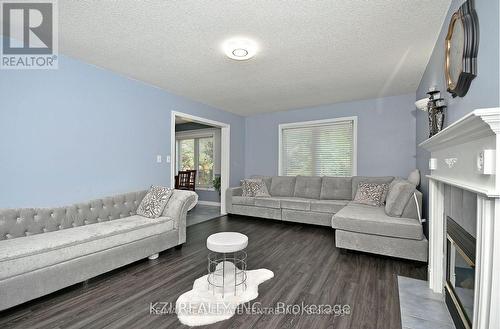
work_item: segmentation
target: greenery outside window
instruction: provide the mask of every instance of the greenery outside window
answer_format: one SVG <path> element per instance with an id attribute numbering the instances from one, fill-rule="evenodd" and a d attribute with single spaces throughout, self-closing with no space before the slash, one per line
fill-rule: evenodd
<path id="1" fill-rule="evenodd" d="M 193 170 L 197 170 L 196 185 L 197 188 L 213 188 L 214 170 L 214 134 L 210 134 L 206 135 L 197 135 L 189 138 L 187 134 L 185 137 L 180 136 L 176 138 L 176 153 L 177 157 L 176 166 L 176 171 Z"/>

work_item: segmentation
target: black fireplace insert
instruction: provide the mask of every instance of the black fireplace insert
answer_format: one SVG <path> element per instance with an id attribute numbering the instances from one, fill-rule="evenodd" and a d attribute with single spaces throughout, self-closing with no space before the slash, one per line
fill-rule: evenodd
<path id="1" fill-rule="evenodd" d="M 474 307 L 475 260 L 476 248 L 476 239 L 469 233 L 451 218 L 447 216 L 447 247 L 445 295 L 446 303 L 457 329 L 472 329 Z"/>

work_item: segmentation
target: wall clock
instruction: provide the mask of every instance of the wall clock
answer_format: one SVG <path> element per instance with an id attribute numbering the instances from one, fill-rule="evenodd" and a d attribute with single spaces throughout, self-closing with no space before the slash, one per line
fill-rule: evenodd
<path id="1" fill-rule="evenodd" d="M 454 97 L 458 96 L 462 97 L 466 95 L 472 81 L 477 76 L 477 57 L 479 38 L 479 33 L 478 18 L 472 0 L 466 0 L 452 16 L 445 41 L 445 75 L 447 90 Z"/>

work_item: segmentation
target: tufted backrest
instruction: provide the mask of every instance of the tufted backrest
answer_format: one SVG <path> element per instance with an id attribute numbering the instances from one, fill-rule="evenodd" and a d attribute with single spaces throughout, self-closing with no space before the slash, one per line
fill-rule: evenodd
<path id="1" fill-rule="evenodd" d="M 122 218 L 135 215 L 138 207 L 147 192 L 148 191 L 138 191 L 104 198 L 65 207 L 53 208 L 32 208 L 0 209 L 0 240 L 10 239 L 48 232 Z"/>

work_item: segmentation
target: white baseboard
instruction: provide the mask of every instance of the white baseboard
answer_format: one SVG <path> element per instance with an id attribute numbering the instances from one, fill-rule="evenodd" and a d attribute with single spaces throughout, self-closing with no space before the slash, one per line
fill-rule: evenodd
<path id="1" fill-rule="evenodd" d="M 198 204 L 202 205 L 219 206 L 221 205 L 220 202 L 208 201 L 202 200 L 198 200 Z"/>

